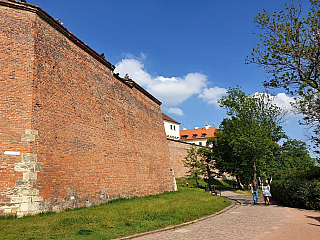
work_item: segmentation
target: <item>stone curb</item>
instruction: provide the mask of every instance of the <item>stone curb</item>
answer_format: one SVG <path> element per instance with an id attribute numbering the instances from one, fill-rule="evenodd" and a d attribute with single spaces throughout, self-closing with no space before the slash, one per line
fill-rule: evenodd
<path id="1" fill-rule="evenodd" d="M 211 215 L 205 216 L 195 220 L 183 223 L 176 225 L 170 226 L 163 228 L 142 233 L 136 234 L 129 236 L 121 238 L 114 239 L 114 240 L 118 240 L 131 239 L 143 236 L 161 232 L 170 230 L 187 226 L 188 225 L 194 224 L 201 221 L 208 220 L 206 219 L 217 217 L 217 216 L 227 212 L 229 210 L 238 208 L 241 204 L 239 201 L 233 200 L 227 197 L 224 198 L 227 198 L 230 202 L 231 200 L 232 204 L 224 209 Z"/>

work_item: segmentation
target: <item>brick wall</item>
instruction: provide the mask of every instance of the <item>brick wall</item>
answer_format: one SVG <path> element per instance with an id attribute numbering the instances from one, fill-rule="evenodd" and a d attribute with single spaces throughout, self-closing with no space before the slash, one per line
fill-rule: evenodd
<path id="1" fill-rule="evenodd" d="M 175 179 L 176 178 L 186 177 L 188 174 L 188 168 L 184 166 L 184 162 L 183 161 L 185 157 L 186 157 L 188 153 L 187 152 L 192 146 L 198 148 L 200 147 L 189 143 L 178 141 L 167 139 L 168 145 L 170 150 L 172 165 L 174 172 Z M 214 179 L 215 178 L 221 180 L 231 180 L 235 178 L 230 175 L 230 174 L 223 172 L 225 173 L 219 173 L 221 172 L 217 169 L 212 169 Z"/>
<path id="2" fill-rule="evenodd" d="M 0 213 L 16 213 L 21 215 L 43 211 L 59 211 L 68 207 L 88 206 L 119 197 L 140 196 L 174 190 L 169 150 L 164 130 L 159 102 L 134 83 L 126 83 L 113 74 L 113 66 L 61 26 L 42 10 L 31 5 L 0 0 L 0 24 L 7 27 L 0 31 L 1 86 L 0 93 L 1 128 L 0 203 Z M 8 150 L 21 151 L 20 156 L 10 156 L 2 154 Z"/>
<path id="3" fill-rule="evenodd" d="M 26 152 L 30 152 L 31 147 L 28 141 L 21 141 L 22 136 L 31 126 L 33 94 L 32 84 L 33 72 L 34 46 L 33 29 L 34 21 L 33 14 L 26 12 L 22 13 L 20 10 L 4 7 L 0 7 L 0 24 L 1 28 L 0 35 L 0 152 L 0 203 L 11 206 L 9 207 L 15 209 L 18 207 L 11 201 L 10 189 L 14 188 L 17 181 L 23 179 L 23 173 L 14 171 L 15 162 L 20 161 L 22 155 L 5 155 L 4 151 Z M 0 212 L 11 212 L 11 210 L 2 210 L 0 207 Z"/>
<path id="4" fill-rule="evenodd" d="M 184 166 L 184 162 L 183 161 L 186 156 L 187 156 L 187 152 L 192 146 L 197 147 L 197 146 L 183 142 L 167 139 L 168 145 L 170 150 L 172 165 L 174 170 L 174 174 L 176 178 L 184 177 L 187 176 L 188 168 Z"/>

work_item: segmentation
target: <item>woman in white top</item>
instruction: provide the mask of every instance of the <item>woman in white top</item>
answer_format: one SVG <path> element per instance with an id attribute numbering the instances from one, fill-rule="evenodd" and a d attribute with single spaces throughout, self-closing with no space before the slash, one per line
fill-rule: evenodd
<path id="1" fill-rule="evenodd" d="M 268 206 L 270 202 L 269 201 L 269 197 L 271 197 L 270 189 L 270 185 L 264 180 L 263 182 L 262 189 L 262 196 L 264 196 L 265 205 L 266 204 L 268 203 Z"/>

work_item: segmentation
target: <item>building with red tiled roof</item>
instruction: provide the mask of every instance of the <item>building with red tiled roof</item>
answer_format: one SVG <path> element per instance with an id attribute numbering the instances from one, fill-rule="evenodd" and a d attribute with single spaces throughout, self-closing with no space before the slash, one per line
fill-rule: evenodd
<path id="1" fill-rule="evenodd" d="M 167 138 L 167 139 L 178 140 L 179 140 L 180 136 L 180 123 L 173 119 L 167 115 L 163 113 L 162 112 L 162 116 L 164 124 L 166 134 Z"/>
<path id="2" fill-rule="evenodd" d="M 207 146 L 207 139 L 211 137 L 214 137 L 214 134 L 217 129 L 216 127 L 212 127 L 206 123 L 205 127 L 201 128 L 196 127 L 193 129 L 185 129 L 180 131 L 180 141 L 183 141 L 188 143 L 192 143 L 196 145 L 203 146 Z"/>

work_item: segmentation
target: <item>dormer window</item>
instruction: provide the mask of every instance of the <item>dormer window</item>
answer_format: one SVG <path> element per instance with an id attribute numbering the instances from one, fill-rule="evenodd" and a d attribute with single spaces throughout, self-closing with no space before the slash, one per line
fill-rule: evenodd
<path id="1" fill-rule="evenodd" d="M 206 133 L 202 133 L 201 137 L 205 137 L 207 134 Z"/>
<path id="2" fill-rule="evenodd" d="M 193 134 L 193 138 L 196 138 L 197 136 L 197 134 Z"/>
<path id="3" fill-rule="evenodd" d="M 188 135 L 184 135 L 180 137 L 182 138 L 180 139 L 186 140 Z"/>

